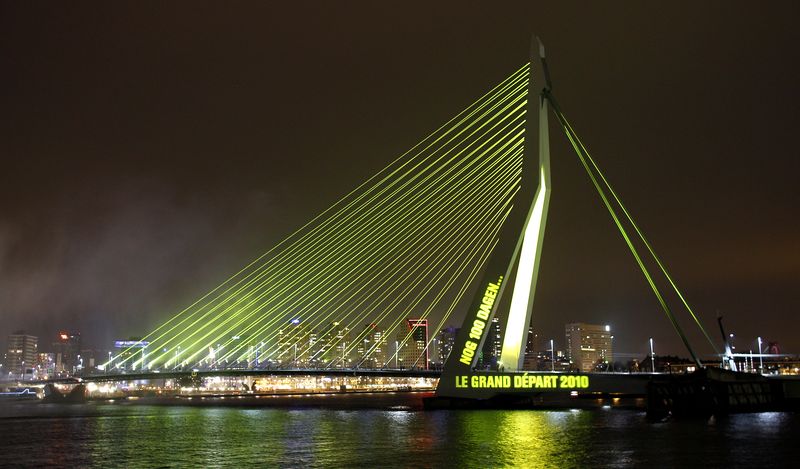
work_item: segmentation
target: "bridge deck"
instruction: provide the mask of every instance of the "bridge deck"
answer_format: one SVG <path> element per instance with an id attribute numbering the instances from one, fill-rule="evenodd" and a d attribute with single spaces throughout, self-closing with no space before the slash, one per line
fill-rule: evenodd
<path id="1" fill-rule="evenodd" d="M 173 379 L 195 376 L 199 378 L 211 377 L 268 376 L 319 376 L 342 377 L 385 377 L 438 378 L 442 372 L 438 370 L 408 370 L 334 369 L 330 370 L 318 369 L 228 369 L 224 370 L 172 371 L 89 375 L 79 378 L 81 381 L 90 382 L 127 381 Z M 45 381 L 48 382 L 77 382 L 77 378 L 63 378 Z"/>

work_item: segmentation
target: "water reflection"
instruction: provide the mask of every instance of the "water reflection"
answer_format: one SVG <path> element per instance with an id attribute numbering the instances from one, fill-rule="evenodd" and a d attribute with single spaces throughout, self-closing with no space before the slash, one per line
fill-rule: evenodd
<path id="1" fill-rule="evenodd" d="M 231 466 L 282 467 L 495 467 L 692 466 L 701 461 L 710 467 L 758 464 L 767 455 L 776 463 L 793 461 L 798 455 L 796 445 L 786 445 L 787 439 L 800 430 L 800 417 L 796 414 L 752 414 L 711 421 L 648 423 L 642 413 L 623 411 L 455 411 L 413 412 L 390 410 L 343 410 L 256 408 L 110 406 L 49 409 L 37 418 L 0 418 L 0 466 L 15 465 L 130 467 L 186 466 L 213 467 Z"/>
<path id="2" fill-rule="evenodd" d="M 590 416 L 589 412 L 581 411 L 574 413 L 567 411 L 554 412 L 546 411 L 485 411 L 464 413 L 461 417 L 463 424 L 459 431 L 464 435 L 459 439 L 459 464 L 470 467 L 478 466 L 491 467 L 501 466 L 516 467 L 546 467 L 554 465 L 569 466 L 577 465 L 585 459 L 585 446 L 578 444 L 585 437 Z"/>

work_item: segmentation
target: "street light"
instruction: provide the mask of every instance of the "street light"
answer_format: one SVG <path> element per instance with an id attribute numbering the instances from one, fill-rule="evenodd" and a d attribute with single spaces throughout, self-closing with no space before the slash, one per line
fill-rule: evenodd
<path id="1" fill-rule="evenodd" d="M 652 372 L 655 373 L 655 362 L 654 347 L 653 338 L 651 337 L 649 338 L 650 352 L 651 358 Z"/>

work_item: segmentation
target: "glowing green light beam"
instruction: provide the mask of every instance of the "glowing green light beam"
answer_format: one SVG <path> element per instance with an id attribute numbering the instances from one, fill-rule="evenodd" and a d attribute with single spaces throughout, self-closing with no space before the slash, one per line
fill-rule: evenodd
<path id="1" fill-rule="evenodd" d="M 205 317 L 203 317 L 197 320 L 196 321 L 202 320 Z M 168 351 L 167 354 L 170 354 L 171 352 L 172 351 Z M 182 351 L 184 351 L 187 349 L 182 349 Z"/>
<path id="2" fill-rule="evenodd" d="M 386 171 L 437 133 L 446 128 L 453 122 L 459 120 L 465 114 L 471 115 L 475 107 L 479 109 L 485 105 L 482 101 L 489 99 L 506 90 L 509 85 L 519 82 L 521 78 L 526 80 L 529 73 L 529 68 L 527 64 L 515 72 L 508 78 L 477 100 L 475 104 L 471 105 L 457 115 L 421 141 L 382 170 L 315 217 L 307 223 L 253 261 L 221 284 L 204 295 L 192 304 L 171 318 L 146 336 L 143 340 L 149 340 L 156 333 L 179 319 L 186 313 L 241 274 L 311 225 L 355 194 Z M 124 355 L 132 349 L 130 347 L 113 358 L 118 360 L 120 355 Z M 358 202 L 358 198 L 348 204 L 348 207 Z M 400 169 L 396 170 L 384 178 L 385 180 Z M 226 294 L 230 289 L 221 294 Z M 174 330 L 176 326 L 167 332 Z"/>
<path id="3" fill-rule="evenodd" d="M 656 254 L 653 247 L 646 238 L 641 230 L 605 177 L 576 133 L 569 123 L 564 117 L 564 125 L 567 127 L 586 156 L 592 167 L 599 177 L 620 208 L 630 224 L 634 229 L 665 277 L 697 325 L 716 354 L 720 353 L 717 347 L 690 306 L 660 259 Z"/>
<path id="4" fill-rule="evenodd" d="M 581 148 L 566 123 L 561 112 L 556 103 L 551 100 L 551 104 L 557 115 L 566 135 L 574 149 L 614 222 L 623 237 L 625 242 L 635 259 L 659 303 L 697 365 L 702 368 L 701 363 L 691 347 L 683 331 L 666 302 L 648 270 L 642 260 L 615 211 L 599 182 L 592 171 L 585 157 Z"/>

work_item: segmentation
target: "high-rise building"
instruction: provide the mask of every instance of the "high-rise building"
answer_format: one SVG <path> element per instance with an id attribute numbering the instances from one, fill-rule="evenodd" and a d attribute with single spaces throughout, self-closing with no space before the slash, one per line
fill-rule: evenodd
<path id="1" fill-rule="evenodd" d="M 428 323 L 427 319 L 422 319 L 410 318 L 406 320 L 406 327 L 401 329 L 397 335 L 397 341 L 398 347 L 397 351 L 398 367 L 409 369 L 414 368 L 428 369 L 429 365 L 428 340 Z"/>
<path id="2" fill-rule="evenodd" d="M 533 326 L 529 326 L 528 329 L 525 351 L 526 356 L 529 355 L 535 355 L 538 350 L 537 348 L 538 344 L 538 335 L 534 331 Z"/>
<path id="3" fill-rule="evenodd" d="M 309 366 L 312 368 L 323 368 L 332 354 L 328 350 L 330 346 L 329 342 L 330 338 L 329 333 L 329 328 L 323 328 L 322 327 L 313 329 L 310 333 L 310 342 L 314 344 L 311 349 L 311 353 L 309 359 Z"/>
<path id="4" fill-rule="evenodd" d="M 502 349 L 502 337 L 501 326 L 498 317 L 493 317 L 489 326 L 489 332 L 486 336 L 482 350 L 481 359 L 478 366 L 482 368 L 496 368 Z"/>
<path id="5" fill-rule="evenodd" d="M 56 373 L 74 374 L 80 365 L 79 361 L 79 357 L 81 349 L 81 336 L 79 332 L 72 333 L 65 331 L 60 331 L 57 336 L 56 342 L 53 342 L 52 346 L 55 354 L 55 367 Z"/>
<path id="6" fill-rule="evenodd" d="M 322 329 L 319 333 L 312 331 L 309 342 L 313 342 L 311 347 L 312 353 L 310 358 L 311 366 L 316 367 L 348 368 L 353 366 L 353 353 L 352 340 L 349 327 L 339 322 L 333 322 L 326 328 Z"/>
<path id="7" fill-rule="evenodd" d="M 538 343 L 538 334 L 535 333 L 532 326 L 529 326 L 523 362 L 523 370 L 538 370 L 539 368 L 538 364 L 539 360 L 539 351 L 537 347 Z"/>
<path id="8" fill-rule="evenodd" d="M 275 356 L 277 361 L 281 366 L 288 367 L 307 367 L 313 355 L 312 352 L 314 343 L 312 333 L 307 323 L 298 318 L 294 318 L 287 324 L 278 331 L 278 348 Z"/>
<path id="9" fill-rule="evenodd" d="M 440 330 L 438 334 L 438 352 L 439 364 L 443 365 L 447 360 L 452 350 L 459 328 L 450 326 Z"/>
<path id="10" fill-rule="evenodd" d="M 611 328 L 607 325 L 597 325 L 582 323 L 572 323 L 565 326 L 565 333 L 567 345 L 568 356 L 574 367 L 580 371 L 586 372 L 593 371 L 600 362 L 611 362 L 613 358 Z"/>
<path id="11" fill-rule="evenodd" d="M 358 366 L 362 368 L 381 368 L 386 364 L 387 358 L 387 343 L 384 332 L 375 323 L 365 325 L 363 332 L 359 335 L 360 339 L 357 348 Z"/>
<path id="12" fill-rule="evenodd" d="M 29 335 L 22 331 L 18 331 L 8 336 L 8 345 L 6 358 L 7 372 L 20 376 L 27 374 L 31 374 L 33 369 L 36 367 L 38 339 L 36 336 Z"/>

